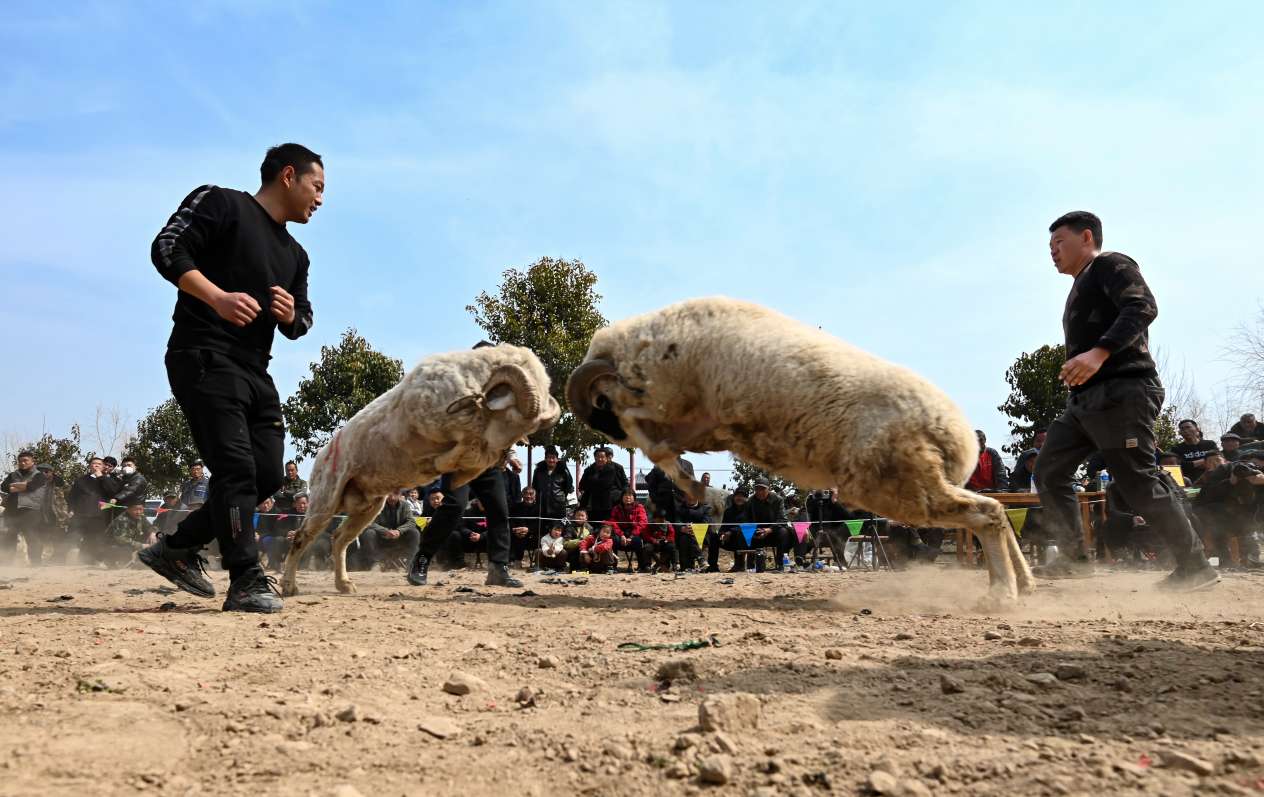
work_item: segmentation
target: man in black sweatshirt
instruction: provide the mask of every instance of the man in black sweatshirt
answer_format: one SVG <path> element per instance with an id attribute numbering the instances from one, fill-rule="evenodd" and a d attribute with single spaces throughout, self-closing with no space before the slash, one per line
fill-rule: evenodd
<path id="1" fill-rule="evenodd" d="M 1171 485 L 1159 477 L 1154 461 L 1155 441 L 1153 427 L 1165 397 L 1148 344 L 1148 327 L 1157 315 L 1157 305 L 1135 261 L 1120 253 L 1102 251 L 1102 221 L 1089 212 L 1077 211 L 1060 216 L 1050 227 L 1050 253 L 1058 271 L 1075 279 L 1062 316 L 1067 359 L 1059 376 L 1071 390 L 1066 411 L 1049 427 L 1047 439 L 1037 458 L 1034 477 L 1042 500 L 1044 526 L 1058 543 L 1060 559 L 1042 573 L 1052 577 L 1083 575 L 1092 570 L 1083 550 L 1080 513 L 1073 487 L 1074 472 L 1097 449 L 1126 503 L 1163 539 L 1177 562 L 1176 569 L 1160 585 L 1164 590 L 1185 591 L 1209 587 L 1219 581 Z"/>
<path id="2" fill-rule="evenodd" d="M 138 552 L 140 560 L 184 590 L 206 598 L 215 595 L 199 551 L 216 538 L 231 581 L 224 611 L 277 612 L 283 605 L 259 563 L 253 517 L 258 502 L 281 487 L 284 430 L 278 394 L 267 369 L 275 330 L 295 340 L 311 329 L 313 318 L 307 295 L 309 261 L 305 250 L 288 232 L 286 222 L 307 223 L 322 203 L 325 176 L 320 156 L 299 144 L 285 144 L 269 149 L 261 166 L 261 186 L 255 194 L 207 185 L 190 192 L 153 242 L 151 258 L 160 275 L 179 288 L 165 363 L 171 389 L 187 420 L 200 455 L 212 472 L 207 502 L 182 520 L 175 533 Z"/>

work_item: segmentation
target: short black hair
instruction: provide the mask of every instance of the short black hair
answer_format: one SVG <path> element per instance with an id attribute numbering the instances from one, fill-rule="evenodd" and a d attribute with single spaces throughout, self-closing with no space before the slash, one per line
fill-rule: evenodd
<path id="1" fill-rule="evenodd" d="M 104 464 L 112 466 L 116 466 L 119 462 L 112 456 L 106 456 L 102 459 Z"/>
<path id="2" fill-rule="evenodd" d="M 287 166 L 293 167 L 296 175 L 301 175 L 311 170 L 312 163 L 324 166 L 321 156 L 306 147 L 296 143 L 286 143 L 272 147 L 268 150 L 260 167 L 261 182 L 265 185 L 275 180 L 283 169 Z"/>
<path id="3" fill-rule="evenodd" d="M 1180 419 L 1177 424 L 1177 428 L 1187 423 L 1192 424 L 1195 429 L 1201 430 L 1198 423 L 1194 419 Z"/>
<path id="4" fill-rule="evenodd" d="M 124 457 L 121 461 L 122 464 L 131 463 L 134 465 L 137 464 L 135 459 L 131 457 Z"/>
<path id="5" fill-rule="evenodd" d="M 18 458 L 26 457 L 35 458 L 34 452 L 30 450 L 23 450 L 18 453 Z"/>
<path id="6" fill-rule="evenodd" d="M 1096 247 L 1101 248 L 1103 241 L 1102 223 L 1099 217 L 1089 211 L 1071 211 L 1057 218 L 1049 227 L 1049 232 L 1052 233 L 1059 228 L 1065 226 L 1077 234 L 1090 229 Z"/>

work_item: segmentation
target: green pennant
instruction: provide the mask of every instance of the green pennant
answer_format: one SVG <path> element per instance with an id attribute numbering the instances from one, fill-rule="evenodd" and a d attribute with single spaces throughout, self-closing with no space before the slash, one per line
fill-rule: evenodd
<path id="1" fill-rule="evenodd" d="M 1022 508 L 1020 509 L 1007 509 L 1006 513 L 1015 532 L 1016 536 L 1021 537 L 1028 515 L 1029 508 Z"/>
<path id="2" fill-rule="evenodd" d="M 845 522 L 849 530 L 851 537 L 860 536 L 865 520 L 847 520 Z"/>

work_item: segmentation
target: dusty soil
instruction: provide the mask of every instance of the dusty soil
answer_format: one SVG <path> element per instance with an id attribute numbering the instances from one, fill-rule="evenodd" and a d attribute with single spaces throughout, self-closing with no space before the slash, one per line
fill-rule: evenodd
<path id="1" fill-rule="evenodd" d="M 686 576 L 594 576 L 581 584 L 551 584 L 527 575 L 529 594 L 484 588 L 474 571 L 445 574 L 442 586 L 410 588 L 399 573 L 357 573 L 358 595 L 337 595 L 329 573 L 307 573 L 280 616 L 225 615 L 216 602 L 172 592 L 147 570 L 0 569 L 0 794 L 87 794 L 636 794 L 983 794 L 1246 793 L 1264 789 L 1264 624 L 1259 623 L 1264 577 L 1230 574 L 1214 592 L 1179 598 L 1154 594 L 1156 575 L 1118 573 L 1042 586 L 1021 608 L 998 617 L 968 611 L 986 587 L 983 573 L 936 566 L 902 573 L 780 574 Z M 700 702 L 734 700 L 738 692 L 757 696 L 758 717 L 729 709 L 727 731 L 698 732 Z M 720 646 L 687 651 L 620 652 L 621 642 L 667 643 L 715 635 Z M 484 680 L 464 697 L 441 688 L 454 672 Z M 688 661 L 668 687 L 656 677 L 661 664 Z"/>

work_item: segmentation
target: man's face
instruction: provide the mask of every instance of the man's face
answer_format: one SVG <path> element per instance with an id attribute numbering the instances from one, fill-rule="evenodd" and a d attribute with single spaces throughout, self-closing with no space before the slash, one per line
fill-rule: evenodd
<path id="1" fill-rule="evenodd" d="M 711 477 L 710 473 L 703 473 L 700 482 L 705 486 L 710 486 L 711 482 Z"/>
<path id="2" fill-rule="evenodd" d="M 762 501 L 767 499 L 769 494 L 769 487 L 760 485 L 755 487 L 754 494 L 755 498 Z"/>
<path id="3" fill-rule="evenodd" d="M 274 505 L 274 500 L 270 497 L 266 497 L 258 506 L 258 511 L 266 513 L 271 511 Z"/>
<path id="4" fill-rule="evenodd" d="M 976 436 L 980 449 L 986 448 L 986 437 L 984 433 L 980 431 L 976 431 Z"/>
<path id="5" fill-rule="evenodd" d="M 558 463 L 558 456 L 555 454 L 549 454 L 545 456 L 545 460 L 547 467 L 551 469 L 555 467 Z"/>
<path id="6" fill-rule="evenodd" d="M 1050 249 L 1051 257 L 1058 272 L 1064 274 L 1075 274 L 1091 257 L 1095 249 L 1091 231 L 1087 230 L 1077 234 L 1065 225 L 1054 230 L 1050 239 Z"/>
<path id="7" fill-rule="evenodd" d="M 436 491 L 431 493 L 428 499 L 429 505 L 433 508 L 438 508 L 442 503 L 443 499 L 443 495 L 440 491 Z"/>
<path id="8" fill-rule="evenodd" d="M 286 477 L 289 479 L 294 479 L 298 477 L 298 469 L 296 464 L 292 463 L 287 463 L 286 468 Z"/>
<path id="9" fill-rule="evenodd" d="M 1189 423 L 1179 424 L 1178 431 L 1183 440 L 1187 443 L 1197 443 L 1201 436 L 1196 425 Z"/>
<path id="10" fill-rule="evenodd" d="M 535 490 L 531 488 L 523 489 L 522 496 L 523 503 L 530 504 L 535 503 L 536 497 Z"/>
<path id="11" fill-rule="evenodd" d="M 135 504 L 128 507 L 126 511 L 130 518 L 137 519 L 143 516 L 145 508 L 143 504 Z"/>
<path id="12" fill-rule="evenodd" d="M 294 500 L 294 512 L 298 514 L 304 514 L 308 506 L 308 498 L 305 496 L 300 496 Z"/>
<path id="13" fill-rule="evenodd" d="M 306 224 L 323 202 L 323 193 L 325 186 L 325 174 L 322 165 L 313 163 L 309 165 L 308 170 L 300 175 L 295 175 L 290 167 L 286 167 L 280 176 L 281 184 L 286 193 L 287 220 Z"/>
<path id="14" fill-rule="evenodd" d="M 1244 427 L 1252 430 L 1256 424 L 1256 420 L 1254 414 L 1244 414 L 1240 419 Z"/>
<path id="15" fill-rule="evenodd" d="M 744 505 L 747 502 L 748 498 L 746 495 L 739 493 L 735 493 L 733 497 L 734 504 L 739 507 Z"/>
<path id="16" fill-rule="evenodd" d="M 171 495 L 164 497 L 164 505 L 168 507 L 174 507 L 178 506 L 179 502 L 178 496 Z"/>
<path id="17" fill-rule="evenodd" d="M 386 504 L 393 507 L 398 505 L 402 498 L 398 492 L 392 492 L 387 495 L 386 500 Z"/>
<path id="18" fill-rule="evenodd" d="M 203 476 L 203 466 L 195 464 L 190 467 L 190 476 L 195 480 L 200 480 Z"/>
<path id="19" fill-rule="evenodd" d="M 1230 438 L 1221 439 L 1221 447 L 1225 453 L 1230 453 L 1236 450 L 1240 447 L 1241 443 L 1240 439 Z"/>
<path id="20" fill-rule="evenodd" d="M 610 457 L 603 451 L 598 451 L 595 455 L 595 461 L 598 467 L 603 467 L 610 462 Z"/>
<path id="21" fill-rule="evenodd" d="M 90 461 L 89 466 L 90 474 L 98 476 L 104 472 L 104 464 L 102 460 L 98 459 L 94 459 Z"/>
<path id="22" fill-rule="evenodd" d="M 1036 434 L 1034 444 L 1035 448 L 1043 448 L 1044 445 L 1047 438 L 1047 432 L 1041 431 Z"/>
<path id="23" fill-rule="evenodd" d="M 416 488 L 409 490 L 409 499 L 415 501 L 419 499 L 419 492 Z"/>
<path id="24" fill-rule="evenodd" d="M 18 459 L 18 467 L 22 470 L 29 470 L 33 468 L 35 464 L 33 457 L 27 456 L 20 456 Z"/>

